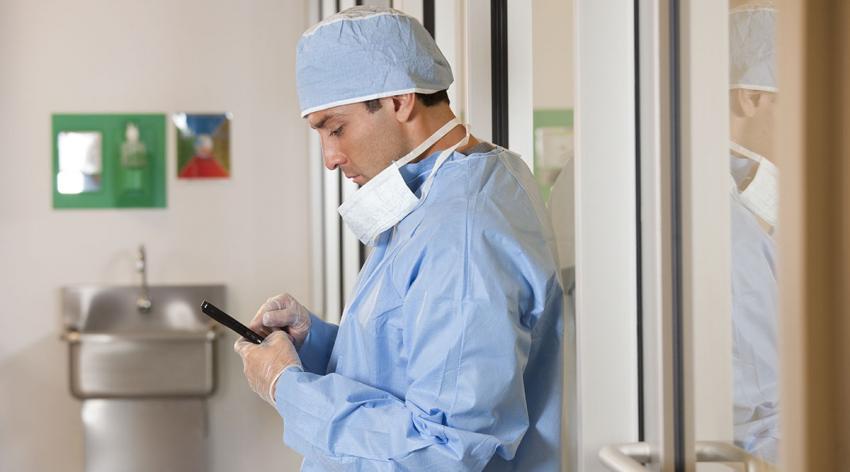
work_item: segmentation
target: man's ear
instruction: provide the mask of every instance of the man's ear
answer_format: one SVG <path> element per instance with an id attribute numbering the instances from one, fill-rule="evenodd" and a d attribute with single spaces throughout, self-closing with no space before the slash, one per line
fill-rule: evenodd
<path id="1" fill-rule="evenodd" d="M 760 101 L 762 97 L 762 93 L 758 91 L 738 88 L 730 90 L 730 108 L 733 114 L 740 117 L 749 118 L 755 115 L 758 109 Z"/>
<path id="2" fill-rule="evenodd" d="M 416 99 L 416 93 L 409 93 L 401 95 L 390 96 L 393 112 L 396 118 L 400 123 L 404 123 L 410 120 L 413 116 Z"/>

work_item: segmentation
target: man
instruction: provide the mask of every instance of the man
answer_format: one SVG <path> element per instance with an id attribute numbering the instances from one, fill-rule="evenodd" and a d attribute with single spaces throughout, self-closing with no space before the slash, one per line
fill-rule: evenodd
<path id="1" fill-rule="evenodd" d="M 470 137 L 451 111 L 445 91 L 453 81 L 450 67 L 431 37 L 417 21 L 393 9 L 355 6 L 322 22 L 304 33 L 297 51 L 297 83 L 302 115 L 320 135 L 326 168 L 339 169 L 362 187 L 339 208 L 344 220 L 363 242 L 373 246 L 339 326 L 323 322 L 287 294 L 271 298 L 259 310 L 250 326 L 268 338 L 258 346 L 241 339 L 235 345 L 251 388 L 277 408 L 285 423 L 285 442 L 305 456 L 302 470 L 558 471 L 560 466 L 562 298 L 551 229 L 533 177 L 517 154 Z"/>
<path id="2" fill-rule="evenodd" d="M 775 26 L 776 10 L 764 2 L 736 5 L 730 12 L 730 77 L 731 185 L 731 213 L 732 251 L 731 258 L 735 442 L 749 452 L 773 463 L 777 462 L 779 434 L 779 401 L 777 328 L 778 300 L 775 245 L 772 234 L 777 223 L 777 184 L 778 172 L 767 156 L 771 155 L 776 95 L 778 91 L 775 74 Z"/>

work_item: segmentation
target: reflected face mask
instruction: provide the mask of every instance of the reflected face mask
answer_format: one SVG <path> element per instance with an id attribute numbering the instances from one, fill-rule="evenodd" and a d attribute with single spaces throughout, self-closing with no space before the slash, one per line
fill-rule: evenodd
<path id="1" fill-rule="evenodd" d="M 758 165 L 754 177 L 746 187 L 737 194 L 743 205 L 773 228 L 778 223 L 778 170 L 772 162 L 763 156 L 732 141 L 729 149 L 740 155 L 755 161 Z"/>

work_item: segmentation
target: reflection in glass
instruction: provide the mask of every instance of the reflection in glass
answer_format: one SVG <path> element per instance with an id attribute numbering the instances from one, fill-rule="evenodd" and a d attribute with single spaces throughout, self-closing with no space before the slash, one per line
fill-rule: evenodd
<path id="1" fill-rule="evenodd" d="M 736 443 L 747 451 L 776 464 L 779 438 L 779 403 L 777 327 L 778 303 L 775 242 L 773 236 L 777 223 L 777 186 L 778 172 L 771 160 L 777 88 L 775 62 L 775 29 L 776 11 L 768 1 L 750 2 L 733 1 L 729 16 L 730 38 L 730 124 L 731 262 L 734 394 L 734 430 Z"/>
<path id="2" fill-rule="evenodd" d="M 100 132 L 59 132 L 58 137 L 58 157 L 59 171 L 57 175 L 57 191 L 62 194 L 78 194 L 88 192 L 100 191 L 102 163 L 101 145 L 102 139 Z"/>
<path id="3" fill-rule="evenodd" d="M 546 187 L 552 187 L 562 169 L 573 156 L 573 145 L 572 130 L 567 127 L 540 127 L 535 130 L 535 152 L 536 160 L 535 164 L 538 181 Z"/>

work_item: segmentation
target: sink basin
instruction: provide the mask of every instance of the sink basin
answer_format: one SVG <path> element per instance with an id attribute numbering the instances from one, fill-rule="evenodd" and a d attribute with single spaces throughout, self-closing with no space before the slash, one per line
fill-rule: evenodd
<path id="1" fill-rule="evenodd" d="M 148 294 L 153 304 L 149 312 L 141 312 L 135 304 L 141 292 L 138 286 L 80 286 L 62 288 L 62 318 L 64 326 L 63 337 L 69 344 L 70 390 L 79 399 L 102 398 L 198 397 L 211 396 L 215 387 L 214 362 L 215 324 L 199 311 L 201 300 L 224 304 L 225 292 L 224 285 L 197 285 L 151 286 Z"/>

